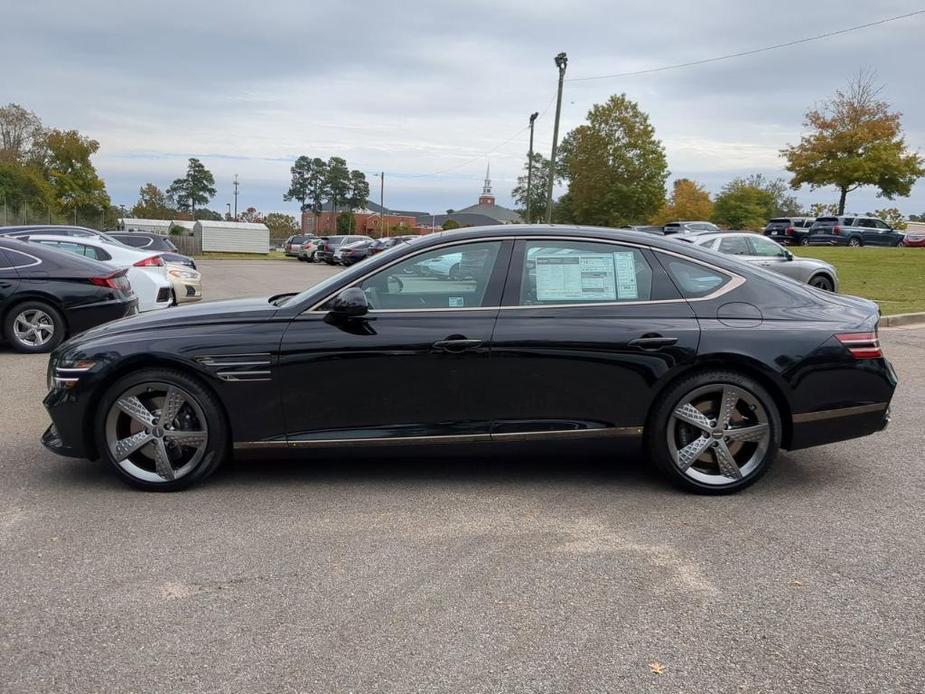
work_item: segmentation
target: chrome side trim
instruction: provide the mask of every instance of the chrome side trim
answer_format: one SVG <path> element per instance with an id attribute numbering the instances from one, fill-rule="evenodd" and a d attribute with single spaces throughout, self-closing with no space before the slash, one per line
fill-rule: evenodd
<path id="1" fill-rule="evenodd" d="M 527 432 L 495 433 L 422 436 L 327 439 L 282 442 L 278 441 L 269 441 L 235 442 L 233 446 L 237 449 L 283 448 L 295 448 L 335 447 L 343 445 L 396 446 L 421 444 L 464 443 L 498 441 L 518 441 L 522 440 L 588 438 L 598 437 L 605 438 L 616 438 L 642 436 L 643 427 L 638 427 L 622 427 L 599 429 L 565 430 Z"/>
<path id="2" fill-rule="evenodd" d="M 371 310 L 370 313 L 426 313 L 440 311 L 511 310 L 557 308 L 579 308 L 599 306 L 618 306 L 648 304 L 658 304 L 709 301 L 719 297 L 737 288 L 746 282 L 745 278 L 731 271 L 701 260 L 676 252 L 644 244 L 589 237 L 532 235 L 528 234 L 523 236 L 488 237 L 455 241 L 439 247 L 445 248 L 466 244 L 508 240 L 521 241 L 535 240 L 572 241 L 591 243 L 601 243 L 648 250 L 654 253 L 661 253 L 672 256 L 707 267 L 730 277 L 730 281 L 712 293 L 704 297 L 687 299 L 683 298 L 667 300 L 650 300 L 615 302 L 577 303 L 522 306 L 502 306 L 420 309 L 389 309 Z M 344 289 L 354 287 L 369 277 L 394 265 L 424 253 L 436 250 L 436 247 L 428 247 L 401 257 L 358 278 L 347 286 L 333 292 L 304 311 L 300 315 L 314 312 Z"/>
<path id="3" fill-rule="evenodd" d="M 267 381 L 271 380 L 270 370 L 262 370 L 260 371 L 221 371 L 216 373 L 217 377 L 227 382 L 245 382 Z"/>
<path id="4" fill-rule="evenodd" d="M 793 423 L 805 423 L 872 413 L 884 411 L 888 409 L 888 403 L 876 403 L 873 404 L 812 412 L 806 413 L 796 414 L 792 416 Z"/>
<path id="5" fill-rule="evenodd" d="M 491 439 L 501 441 L 518 441 L 523 440 L 546 439 L 550 440 L 586 438 L 620 438 L 641 436 L 644 429 L 641 425 L 637 427 L 615 427 L 592 429 L 544 431 L 517 432 L 503 433 L 493 433 Z"/>

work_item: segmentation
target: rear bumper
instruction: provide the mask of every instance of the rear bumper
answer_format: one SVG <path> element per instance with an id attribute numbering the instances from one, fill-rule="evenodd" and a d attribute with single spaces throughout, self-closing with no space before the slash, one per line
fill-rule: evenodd
<path id="1" fill-rule="evenodd" d="M 848 244 L 848 238 L 843 236 L 839 236 L 824 234 L 816 234 L 808 236 L 808 241 L 809 245 L 822 245 L 843 246 Z"/>
<path id="2" fill-rule="evenodd" d="M 793 429 L 789 449 L 794 450 L 867 436 L 886 429 L 890 419 L 889 403 L 870 403 L 872 404 L 793 415 Z"/>
<path id="3" fill-rule="evenodd" d="M 68 323 L 69 335 L 72 336 L 102 324 L 138 313 L 138 299 L 133 295 L 131 299 L 108 301 L 68 308 L 65 312 L 66 319 Z"/>

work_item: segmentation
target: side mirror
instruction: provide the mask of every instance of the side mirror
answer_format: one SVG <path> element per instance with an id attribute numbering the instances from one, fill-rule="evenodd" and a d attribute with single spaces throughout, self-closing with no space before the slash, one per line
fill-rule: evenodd
<path id="1" fill-rule="evenodd" d="M 785 250 L 785 256 L 788 261 L 792 261 L 794 260 L 794 256 L 792 252 L 788 250 Z"/>
<path id="2" fill-rule="evenodd" d="M 342 316 L 351 317 L 361 316 L 367 314 L 369 310 L 368 302 L 365 293 L 359 287 L 351 287 L 340 292 L 333 300 L 331 304 L 331 312 Z"/>

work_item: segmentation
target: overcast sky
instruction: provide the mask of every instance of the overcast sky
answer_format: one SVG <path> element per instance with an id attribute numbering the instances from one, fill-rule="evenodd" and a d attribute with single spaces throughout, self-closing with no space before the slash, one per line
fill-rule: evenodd
<path id="1" fill-rule="evenodd" d="M 529 113 L 540 110 L 535 147 L 548 155 L 552 135 L 557 51 L 569 53 L 568 78 L 645 69 L 741 51 L 919 10 L 922 3 L 898 0 L 858 3 L 830 0 L 747 3 L 737 0 L 703 0 L 699 2 L 500 0 L 389 2 L 366 0 L 253 0 L 128 2 L 104 0 L 31 0 L 6 4 L 0 34 L 0 103 L 15 102 L 35 111 L 49 127 L 76 128 L 102 143 L 95 161 L 116 204 L 132 205 L 146 180 L 164 187 L 184 172 L 187 157 L 198 156 L 215 174 L 218 194 L 209 207 L 225 210 L 235 172 L 241 179 L 240 207 L 296 212 L 296 204 L 282 202 L 295 156 L 343 156 L 352 168 L 386 173 L 386 206 L 441 212 L 476 202 L 489 159 L 498 202 L 506 205 L 527 151 Z M 648 75 L 566 83 L 561 133 L 581 123 L 591 105 L 624 91 L 649 114 L 666 151 L 672 176 L 696 178 L 714 192 L 733 176 L 757 172 L 785 176 L 778 149 L 799 139 L 803 112 L 864 68 L 876 70 L 886 97 L 902 113 L 909 146 L 925 152 L 922 69 L 925 64 L 925 14 L 797 47 L 711 64 Z M 848 210 L 862 211 L 891 205 L 866 188 L 849 196 Z M 908 214 L 925 212 L 925 181 L 895 205 Z M 834 192 L 802 190 L 800 201 L 835 202 Z"/>

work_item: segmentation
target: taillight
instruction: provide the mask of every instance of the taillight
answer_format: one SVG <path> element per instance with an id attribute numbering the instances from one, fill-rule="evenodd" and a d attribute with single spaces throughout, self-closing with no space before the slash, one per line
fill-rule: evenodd
<path id="1" fill-rule="evenodd" d="M 117 279 L 121 278 L 123 273 L 118 272 L 102 277 L 90 277 L 89 281 L 96 286 L 105 287 L 112 289 L 120 289 L 120 284 Z"/>
<path id="2" fill-rule="evenodd" d="M 792 227 L 788 227 L 786 230 L 786 235 L 791 236 L 793 236 L 795 232 L 795 229 Z"/>
<path id="3" fill-rule="evenodd" d="M 840 235 L 842 230 L 840 225 L 835 225 L 832 230 L 833 235 Z"/>
<path id="4" fill-rule="evenodd" d="M 848 333 L 834 335 L 835 338 L 846 347 L 855 359 L 874 359 L 883 357 L 879 339 L 876 331 L 872 332 Z"/>
<path id="5" fill-rule="evenodd" d="M 135 267 L 149 267 L 156 266 L 161 267 L 165 265 L 160 255 L 155 255 L 157 256 L 152 256 L 139 261 L 134 264 Z"/>

